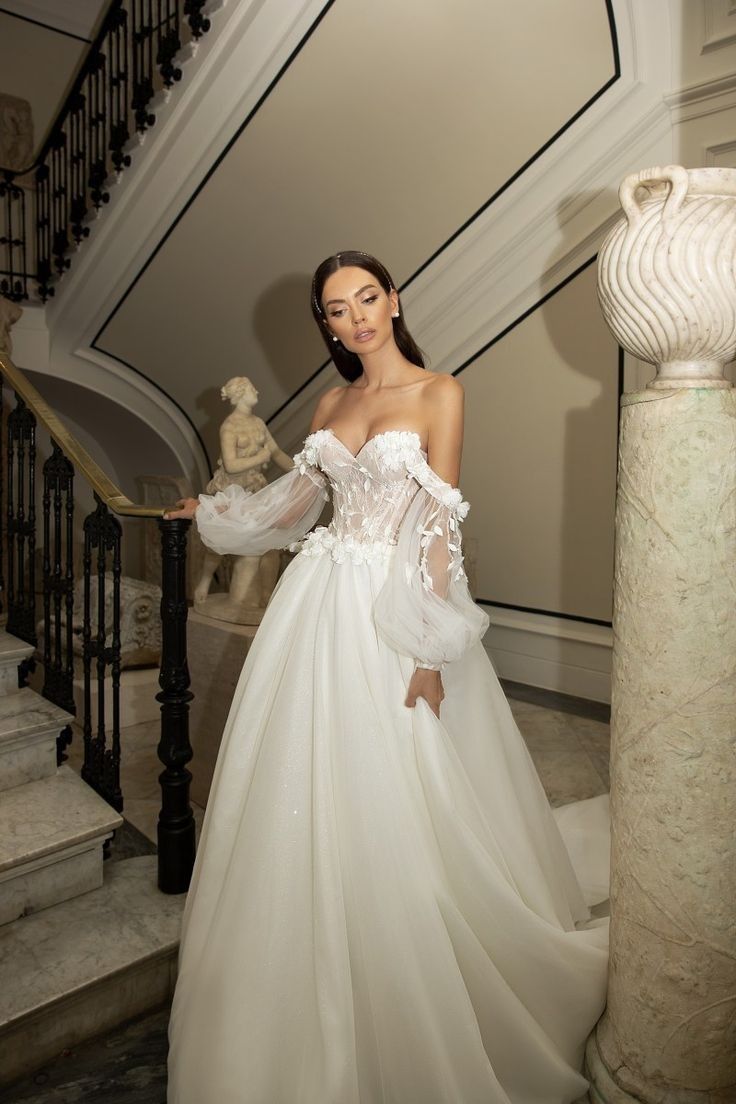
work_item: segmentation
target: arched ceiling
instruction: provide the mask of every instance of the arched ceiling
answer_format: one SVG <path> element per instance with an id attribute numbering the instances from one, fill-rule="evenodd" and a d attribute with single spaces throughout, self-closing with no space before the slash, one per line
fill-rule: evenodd
<path id="1" fill-rule="evenodd" d="M 324 361 L 324 349 L 310 318 L 308 288 L 312 270 L 323 257 L 339 249 L 360 248 L 380 256 L 401 286 L 614 77 L 615 65 L 607 4 L 602 0 L 516 0 L 513 4 L 484 0 L 336 0 L 97 336 L 97 347 L 135 367 L 173 396 L 199 429 L 212 455 L 217 455 L 217 428 L 223 414 L 218 387 L 232 375 L 249 374 L 260 391 L 259 414 L 267 419 L 288 400 Z"/>

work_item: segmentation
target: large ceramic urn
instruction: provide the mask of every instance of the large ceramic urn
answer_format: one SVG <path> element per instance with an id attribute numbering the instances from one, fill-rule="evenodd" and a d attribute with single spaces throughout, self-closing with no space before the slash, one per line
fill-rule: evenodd
<path id="1" fill-rule="evenodd" d="M 607 237 L 599 254 L 599 298 L 606 320 L 620 344 L 635 356 L 659 366 L 657 376 L 648 386 L 658 388 L 713 386 L 729 387 L 723 375 L 724 365 L 736 356 L 736 169 L 702 168 L 687 170 L 680 166 L 644 169 L 623 179 L 619 192 L 624 215 Z"/>

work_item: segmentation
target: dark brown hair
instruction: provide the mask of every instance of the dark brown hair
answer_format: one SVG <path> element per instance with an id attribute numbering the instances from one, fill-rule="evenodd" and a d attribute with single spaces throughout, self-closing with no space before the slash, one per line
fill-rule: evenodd
<path id="1" fill-rule="evenodd" d="M 341 375 L 350 382 L 359 378 L 363 370 L 359 356 L 349 350 L 339 341 L 333 341 L 322 307 L 322 294 L 326 280 L 335 272 L 344 267 L 357 267 L 365 270 L 373 276 L 387 294 L 396 286 L 384 266 L 374 257 L 362 251 L 343 251 L 326 259 L 318 266 L 312 281 L 311 302 L 312 312 L 326 345 L 329 354 Z M 395 340 L 398 347 L 407 360 L 421 368 L 425 368 L 423 355 L 406 327 L 401 310 L 398 317 L 392 319 Z"/>

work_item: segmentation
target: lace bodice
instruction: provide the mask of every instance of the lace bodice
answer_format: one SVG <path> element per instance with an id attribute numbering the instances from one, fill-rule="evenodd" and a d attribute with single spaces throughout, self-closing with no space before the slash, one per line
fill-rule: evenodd
<path id="1" fill-rule="evenodd" d="M 437 669 L 460 656 L 488 627 L 488 614 L 472 602 L 463 565 L 460 524 L 470 508 L 458 488 L 453 488 L 433 472 L 416 431 L 390 430 L 373 435 L 354 456 L 331 429 L 321 429 L 307 435 L 301 451 L 294 456 L 294 468 L 253 495 L 236 484 L 213 496 L 201 495 L 196 520 L 204 544 L 218 552 L 240 555 L 259 555 L 271 548 L 289 548 L 306 556 L 327 556 L 339 564 L 367 565 L 384 560 L 387 574 L 374 602 L 373 619 L 381 636 L 397 650 L 415 658 L 421 665 Z M 332 490 L 334 516 L 328 525 L 314 527 Z"/>
<path id="2" fill-rule="evenodd" d="M 326 475 L 331 485 L 333 501 L 333 518 L 329 525 L 320 527 L 292 548 L 310 554 L 328 550 L 335 560 L 350 557 L 355 563 L 384 554 L 396 545 L 400 526 L 409 504 L 422 486 L 430 490 L 439 503 L 449 508 L 457 520 L 464 518 L 469 508 L 460 491 L 441 480 L 429 465 L 418 434 L 413 431 L 391 430 L 376 434 L 365 443 L 355 456 L 331 429 L 321 429 L 307 436 L 302 450 L 292 458 L 303 475 L 317 468 Z"/>

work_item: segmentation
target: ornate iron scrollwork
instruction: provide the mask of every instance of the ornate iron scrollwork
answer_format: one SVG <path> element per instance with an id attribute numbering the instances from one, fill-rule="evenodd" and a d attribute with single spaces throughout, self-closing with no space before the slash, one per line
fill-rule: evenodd
<path id="1" fill-rule="evenodd" d="M 159 682 L 161 687 L 156 699 L 161 703 L 161 737 L 157 752 L 165 768 L 160 777 L 162 804 L 158 826 L 159 886 L 165 893 L 184 893 L 189 885 L 195 854 L 195 825 L 189 798 L 191 774 L 186 765 L 192 757 L 188 726 L 189 704 L 193 697 L 187 661 L 186 625 L 187 619 L 186 584 L 186 563 L 187 533 L 191 523 L 184 519 L 159 520 L 162 546 L 162 652 Z"/>
<path id="2" fill-rule="evenodd" d="M 0 295 L 19 301 L 28 298 L 28 280 L 35 278 L 38 293 L 43 302 L 54 294 L 54 284 L 70 266 L 73 252 L 90 232 L 86 224 L 91 212 L 109 202 L 107 183 L 111 173 L 121 173 L 132 161 L 127 147 L 134 132 L 145 133 L 157 121 L 150 106 L 157 92 L 170 88 L 183 77 L 177 59 L 184 43 L 200 38 L 210 27 L 210 20 L 203 13 L 205 0 L 169 0 L 111 0 L 103 22 L 63 107 L 35 163 L 18 172 L 7 170 L 0 175 L 0 257 L 5 257 L 0 270 Z M 35 265 L 29 264 L 29 236 L 35 226 Z M 21 177 L 34 173 L 36 189 L 27 189 Z"/>
<path id="3" fill-rule="evenodd" d="M 21 397 L 16 394 L 16 404 L 7 419 L 6 489 L 7 581 L 7 631 L 30 644 L 36 646 L 35 585 L 35 554 L 36 542 L 35 493 L 36 419 Z"/>
<path id="4" fill-rule="evenodd" d="M 74 509 L 73 486 L 75 469 L 56 443 L 52 441 L 52 453 L 43 466 L 43 596 L 44 618 L 43 661 L 44 673 L 43 696 L 71 714 L 76 714 L 74 696 L 74 644 L 73 621 L 74 591 L 74 535 L 73 531 Z M 57 739 L 57 761 L 62 762 L 65 749 L 71 741 L 71 728 L 67 726 Z"/>
<path id="5" fill-rule="evenodd" d="M 82 650 L 84 679 L 84 762 L 81 776 L 118 811 L 123 811 L 123 798 L 120 786 L 120 684 L 121 662 L 120 628 L 121 524 L 96 494 L 97 507 L 84 521 L 84 598 Z M 108 747 L 106 709 L 106 676 L 109 669 L 110 675 L 111 711 L 110 742 Z M 92 671 L 94 663 L 97 700 L 95 732 L 92 723 Z"/>

